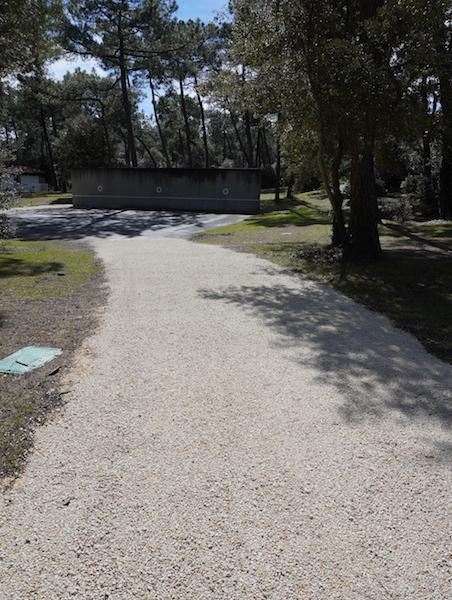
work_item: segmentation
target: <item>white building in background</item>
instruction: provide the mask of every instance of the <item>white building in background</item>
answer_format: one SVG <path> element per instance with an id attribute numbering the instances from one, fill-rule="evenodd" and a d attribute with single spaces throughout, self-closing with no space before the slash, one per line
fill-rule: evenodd
<path id="1" fill-rule="evenodd" d="M 20 193 L 23 194 L 45 193 L 49 191 L 49 187 L 44 173 L 36 169 L 24 167 L 19 167 L 17 176 L 16 177 L 18 184 Z"/>

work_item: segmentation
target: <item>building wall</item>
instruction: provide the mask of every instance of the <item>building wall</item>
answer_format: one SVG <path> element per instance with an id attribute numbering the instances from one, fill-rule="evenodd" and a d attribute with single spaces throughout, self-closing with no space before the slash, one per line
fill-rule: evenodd
<path id="1" fill-rule="evenodd" d="M 39 175 L 28 175 L 24 174 L 19 176 L 19 183 L 22 190 L 29 193 L 39 193 L 48 191 L 48 184 L 45 182 L 43 182 Z"/>
<path id="2" fill-rule="evenodd" d="M 260 169 L 141 169 L 107 168 L 105 169 L 77 169 L 72 171 L 72 185 L 74 206 L 80 208 L 145 209 L 178 210 L 186 211 L 254 214 L 259 212 L 260 178 Z"/>

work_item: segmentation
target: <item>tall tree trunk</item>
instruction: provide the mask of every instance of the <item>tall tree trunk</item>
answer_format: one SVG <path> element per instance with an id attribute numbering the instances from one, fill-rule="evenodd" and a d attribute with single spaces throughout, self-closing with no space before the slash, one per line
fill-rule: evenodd
<path id="1" fill-rule="evenodd" d="M 255 167 L 253 156 L 253 145 L 251 125 L 251 117 L 249 111 L 246 110 L 243 115 L 243 117 L 247 147 L 248 167 L 253 168 Z"/>
<path id="2" fill-rule="evenodd" d="M 377 258 L 381 253 L 381 249 L 378 231 L 378 213 L 373 151 L 374 141 L 373 133 L 369 133 L 365 127 L 361 128 L 354 126 L 351 137 L 351 167 L 350 180 L 351 188 L 350 211 L 350 245 L 352 253 L 357 257 L 370 258 Z"/>
<path id="3" fill-rule="evenodd" d="M 424 181 L 423 202 L 427 208 L 434 216 L 437 212 L 437 207 L 435 202 L 435 198 L 432 173 L 431 158 L 431 119 L 429 113 L 429 102 L 426 77 L 424 76 L 422 80 L 421 88 L 422 100 L 425 124 L 423 135 L 423 177 Z"/>
<path id="4" fill-rule="evenodd" d="M 135 139 L 134 134 L 132 118 L 132 110 L 129 95 L 128 80 L 128 76 L 125 58 L 124 43 L 121 21 L 119 19 L 118 24 L 119 54 L 118 59 L 119 59 L 120 79 L 122 97 L 122 101 L 125 120 L 127 135 L 127 142 L 128 150 L 132 167 L 136 168 L 138 164 Z"/>
<path id="5" fill-rule="evenodd" d="M 272 159 L 267 139 L 265 128 L 262 128 L 262 136 L 264 152 L 263 153 L 263 162 L 265 166 L 268 166 L 272 164 Z M 266 158 L 265 160 L 265 156 L 266 154 Z"/>
<path id="6" fill-rule="evenodd" d="M 52 186 L 56 191 L 58 184 L 55 166 L 54 162 L 52 146 L 48 132 L 46 121 L 43 109 L 41 107 L 40 112 L 40 116 L 43 135 L 44 140 L 49 162 L 49 166 Z"/>
<path id="7" fill-rule="evenodd" d="M 452 75 L 448 72 L 442 72 L 440 76 L 440 87 L 441 99 L 440 97 L 443 119 L 442 148 L 442 156 L 440 174 L 440 217 L 447 219 L 452 218 Z M 450 44 L 452 48 L 452 42 Z"/>
<path id="8" fill-rule="evenodd" d="M 340 187 L 340 169 L 343 153 L 343 140 L 341 135 L 339 134 L 332 162 L 331 170 L 332 180 L 332 191 L 334 198 L 334 202 L 337 207 L 337 211 L 333 212 L 332 244 L 336 246 L 342 246 L 347 243 L 347 237 L 343 211 L 343 196 Z"/>
<path id="9" fill-rule="evenodd" d="M 113 155 L 111 144 L 110 137 L 105 117 L 105 111 L 103 103 L 101 103 L 101 122 L 104 133 L 105 142 L 107 147 L 108 157 L 108 159 L 107 164 L 110 165 L 112 161 Z"/>
<path id="10" fill-rule="evenodd" d="M 244 144 L 238 128 L 237 122 L 235 114 L 231 111 L 230 112 L 230 116 L 232 125 L 238 141 L 240 147 L 242 151 L 245 163 L 248 165 L 250 164 L 250 159 L 252 162 L 252 157 L 251 159 L 249 158 L 247 150 Z"/>
<path id="11" fill-rule="evenodd" d="M 132 119 L 132 114 L 128 90 L 127 77 L 127 73 L 124 64 L 121 64 L 120 69 L 120 75 L 122 95 L 123 107 L 126 127 L 127 135 L 127 144 L 132 168 L 138 166 L 136 147 Z"/>
<path id="12" fill-rule="evenodd" d="M 260 167 L 262 162 L 261 157 L 262 153 L 261 152 L 261 143 L 262 133 L 261 128 L 259 128 L 256 142 L 255 157 L 255 163 L 256 167 Z"/>
<path id="13" fill-rule="evenodd" d="M 166 165 L 169 169 L 171 166 L 171 162 L 168 151 L 167 146 L 166 139 L 162 129 L 160 119 L 158 114 L 156 98 L 154 85 L 152 80 L 151 73 L 149 73 L 149 81 L 151 92 L 152 102 L 154 113 L 154 115 L 161 143 L 162 148 L 162 152 L 165 160 Z"/>
<path id="14" fill-rule="evenodd" d="M 182 156 L 182 164 L 185 165 L 186 158 L 185 155 L 184 143 L 182 133 L 180 128 L 178 128 L 178 133 L 180 149 L 180 152 Z"/>
<path id="15" fill-rule="evenodd" d="M 188 165 L 190 168 L 193 167 L 192 151 L 191 137 L 189 123 L 188 115 L 186 105 L 184 89 L 182 76 L 179 76 L 179 82 L 181 105 L 183 115 L 184 123 L 186 137 L 186 141 L 188 161 Z"/>
<path id="16" fill-rule="evenodd" d="M 152 153 L 150 149 L 144 141 L 140 136 L 137 136 L 138 141 L 139 141 L 150 158 L 153 163 L 154 167 L 157 167 L 157 162 Z"/>
<path id="17" fill-rule="evenodd" d="M 325 153 L 325 137 L 323 127 L 321 125 L 319 139 L 319 167 L 323 185 L 328 197 L 333 210 L 333 225 L 332 244 L 336 246 L 346 246 L 348 239 L 342 207 L 342 196 L 340 192 L 339 181 L 339 169 L 340 165 L 342 148 L 339 141 L 334 158 L 332 168 L 332 184 L 330 181 Z"/>
<path id="18" fill-rule="evenodd" d="M 281 173 L 281 148 L 280 143 L 278 138 L 276 148 L 276 161 L 275 184 L 275 197 L 274 199 L 277 204 L 280 200 L 280 195 Z"/>
<path id="19" fill-rule="evenodd" d="M 198 90 L 198 83 L 196 74 L 194 74 L 195 89 L 199 107 L 200 109 L 201 120 L 202 124 L 203 140 L 205 159 L 205 167 L 209 169 L 210 163 L 207 132 L 204 107 L 202 100 Z"/>

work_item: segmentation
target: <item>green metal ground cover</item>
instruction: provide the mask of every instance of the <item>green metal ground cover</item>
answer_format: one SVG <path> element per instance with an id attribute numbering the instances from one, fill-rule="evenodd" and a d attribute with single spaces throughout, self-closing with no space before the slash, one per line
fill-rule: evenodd
<path id="1" fill-rule="evenodd" d="M 57 348 L 29 346 L 31 347 L 25 347 L 2 360 L 0 360 L 0 373 L 21 375 L 39 367 L 53 360 L 58 356 L 62 354 L 62 349 Z"/>

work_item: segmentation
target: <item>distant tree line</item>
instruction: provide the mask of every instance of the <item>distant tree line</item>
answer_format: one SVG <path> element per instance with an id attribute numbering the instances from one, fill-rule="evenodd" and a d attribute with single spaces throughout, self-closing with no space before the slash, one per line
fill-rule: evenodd
<path id="1" fill-rule="evenodd" d="M 180 21 L 176 16 L 176 4 L 171 0 L 25 0 L 7 4 L 0 23 L 0 141 L 15 163 L 44 169 L 54 189 L 67 187 L 72 166 L 258 167 L 264 169 L 264 185 L 285 184 L 290 190 L 321 181 L 330 201 L 333 218 L 333 242 L 359 255 L 380 255 L 378 196 L 390 192 L 414 198 L 425 216 L 452 218 L 452 11 L 450 0 L 231 0 L 229 18 L 222 22 Z M 48 67 L 57 57 L 75 55 L 96 59 L 103 70 L 89 73 L 78 70 L 57 82 L 48 76 Z M 144 97 L 148 101 L 150 111 L 139 110 Z M 344 218 L 344 198 L 349 201 L 349 217 Z"/>

